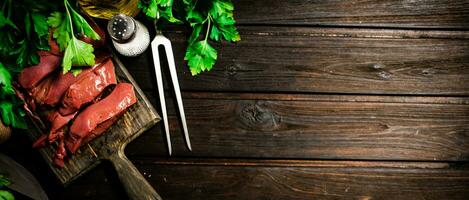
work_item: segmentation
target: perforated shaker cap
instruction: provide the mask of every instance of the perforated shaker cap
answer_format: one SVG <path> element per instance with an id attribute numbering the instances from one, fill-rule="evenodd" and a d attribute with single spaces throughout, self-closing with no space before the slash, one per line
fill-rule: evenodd
<path id="1" fill-rule="evenodd" d="M 132 17 L 128 16 L 124 14 L 120 14 L 113 16 L 108 23 L 107 27 L 108 31 L 108 32 L 113 40 L 120 43 L 123 43 L 127 41 L 133 37 L 137 29 L 136 24 Z"/>

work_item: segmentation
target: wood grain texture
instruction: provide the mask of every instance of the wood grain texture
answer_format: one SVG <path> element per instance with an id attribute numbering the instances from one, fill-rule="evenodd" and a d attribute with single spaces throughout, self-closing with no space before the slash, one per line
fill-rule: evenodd
<path id="1" fill-rule="evenodd" d="M 469 161 L 469 155 L 469 99 L 464 97 L 410 97 L 326 95 L 210 93 L 183 93 L 184 104 L 193 151 L 189 152 L 185 147 L 173 100 L 168 98 L 170 130 L 172 137 L 173 156 L 194 157 L 268 158 L 311 159 L 349 159 L 447 161 Z M 167 153 L 161 126 L 155 126 L 146 134 L 130 145 L 127 153 L 131 158 L 144 157 L 166 156 Z M 156 105 L 156 93 L 147 93 L 150 101 Z"/>
<path id="2" fill-rule="evenodd" d="M 174 155 L 168 159 L 163 129 L 160 123 L 128 145 L 126 153 L 138 169 L 165 200 L 180 199 L 263 199 L 410 199 L 469 199 L 469 84 L 469 0 L 291 0 L 277 1 L 255 0 L 235 0 L 235 14 L 242 40 L 236 44 L 223 44 L 219 47 L 219 58 L 213 70 L 196 77 L 191 76 L 183 59 L 189 31 L 169 27 L 165 35 L 172 40 L 185 109 L 194 152 L 186 150 L 174 103 L 169 97 L 170 129 Z M 63 189 L 44 184 L 53 199 L 90 199 L 128 199 L 111 164 L 106 162 Z M 150 49 L 145 54 L 136 58 L 124 58 L 124 63 L 155 107 L 159 107 Z M 37 174 L 42 179 L 50 180 L 50 176 Z M 166 76 L 165 87 L 171 86 Z"/>
<path id="3" fill-rule="evenodd" d="M 170 32 L 166 34 L 172 40 L 181 88 L 186 91 L 221 91 L 244 92 L 294 92 L 372 94 L 444 95 L 469 95 L 469 59 L 469 34 L 465 32 L 437 31 L 374 30 L 368 29 L 332 29 L 310 28 L 260 27 L 240 27 L 242 39 L 237 45 L 224 44 L 221 48 L 217 62 L 212 70 L 195 77 L 191 76 L 187 66 L 183 59 L 186 46 L 186 31 Z M 138 58 L 125 58 L 124 62 L 143 89 L 152 89 L 156 85 L 150 51 Z"/>
<path id="4" fill-rule="evenodd" d="M 465 0 L 382 0 L 378 1 L 370 0 L 285 0 L 281 1 L 259 0 L 238 0 L 233 2 L 235 5 L 235 17 L 239 24 L 260 25 L 260 24 L 273 25 L 271 24 L 313 26 L 317 25 L 326 26 L 358 26 L 381 27 L 418 28 L 447 28 L 468 29 L 469 25 L 469 1 Z"/>
<path id="5" fill-rule="evenodd" d="M 133 84 L 135 92 L 138 101 L 128 109 L 116 123 L 112 126 L 101 136 L 92 141 L 87 145 L 82 146 L 75 154 L 65 160 L 65 164 L 64 168 L 58 168 L 53 165 L 53 160 L 55 152 L 55 145 L 50 145 L 44 148 L 38 149 L 58 179 L 62 184 L 66 185 L 98 164 L 102 159 L 106 159 L 122 150 L 127 144 L 159 121 L 159 116 L 146 98 L 143 93 L 130 75 L 120 62 L 114 56 L 115 71 L 118 82 L 129 82 Z M 40 137 L 41 134 L 47 130 L 41 129 L 40 122 L 35 121 L 36 128 L 41 131 L 33 130 L 30 131 L 30 136 L 33 141 Z"/>
<path id="6" fill-rule="evenodd" d="M 463 163 L 421 162 L 343 161 L 305 161 L 283 160 L 241 160 L 219 159 L 175 159 L 165 160 L 153 158 L 149 160 L 132 160 L 150 182 L 166 200 L 181 199 L 241 199 L 245 200 L 256 199 L 365 199 L 369 197 L 373 199 L 466 199 L 469 190 L 468 181 L 468 165 Z M 102 165 L 94 169 L 66 188 L 54 190 L 52 195 L 53 199 L 81 200 L 83 199 L 96 200 L 105 198 L 116 199 L 127 199 L 110 165 Z"/>
<path id="7" fill-rule="evenodd" d="M 190 161 L 163 161 L 153 160 L 148 162 L 136 162 L 142 171 L 147 173 L 152 184 L 161 189 L 160 193 L 165 200 L 184 199 L 296 199 L 399 199 L 405 200 L 426 199 L 466 199 L 469 195 L 469 173 L 467 164 L 427 163 L 372 162 L 310 161 L 302 161 L 298 166 L 296 162 L 258 161 L 217 160 L 213 162 L 196 160 Z"/>

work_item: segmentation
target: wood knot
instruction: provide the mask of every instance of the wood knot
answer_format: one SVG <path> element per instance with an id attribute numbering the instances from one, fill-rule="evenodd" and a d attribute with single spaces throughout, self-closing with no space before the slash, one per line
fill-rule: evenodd
<path id="1" fill-rule="evenodd" d="M 377 76 L 381 79 L 387 80 L 391 78 L 392 76 L 392 74 L 391 73 L 384 70 L 386 66 L 382 64 L 374 64 L 370 66 L 371 71 L 373 72 L 377 72 Z"/>
<path id="2" fill-rule="evenodd" d="M 230 65 L 227 70 L 227 74 L 230 76 L 234 76 L 236 75 L 239 68 L 240 67 L 238 67 L 235 65 Z"/>
<path id="3" fill-rule="evenodd" d="M 388 72 L 384 71 L 380 71 L 379 73 L 378 71 L 378 78 L 379 76 L 382 80 L 383 79 L 387 80 L 391 78 L 392 74 Z"/>
<path id="4" fill-rule="evenodd" d="M 373 63 L 372 68 L 376 70 L 384 69 L 385 67 L 385 65 L 379 64 L 374 64 Z"/>
<path id="5" fill-rule="evenodd" d="M 240 109 L 237 109 L 237 116 L 239 117 L 239 121 L 248 129 L 254 130 L 269 131 L 273 130 L 277 128 L 280 121 L 280 118 L 276 116 L 273 112 L 257 103 L 249 104 L 244 106 L 240 106 Z"/>
<path id="6" fill-rule="evenodd" d="M 425 76 L 431 76 L 436 73 L 435 72 L 433 69 L 429 68 L 425 69 L 424 68 L 421 72 L 422 75 Z"/>

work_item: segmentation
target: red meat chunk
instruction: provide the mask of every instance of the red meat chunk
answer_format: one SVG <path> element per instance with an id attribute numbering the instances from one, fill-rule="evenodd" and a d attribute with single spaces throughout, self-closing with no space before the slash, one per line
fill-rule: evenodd
<path id="1" fill-rule="evenodd" d="M 61 107 L 59 111 L 63 115 L 67 115 L 76 111 L 86 104 L 94 100 L 107 86 L 112 85 L 117 83 L 113 64 L 111 59 L 107 59 L 104 63 L 96 68 L 93 72 L 82 78 L 70 86 L 63 98 Z"/>
<path id="2" fill-rule="evenodd" d="M 95 60 L 96 64 L 92 67 L 83 70 L 79 75 L 75 76 L 71 72 L 64 74 L 60 72 L 62 71 L 58 71 L 53 75 L 43 81 L 37 86 L 30 90 L 30 94 L 34 99 L 36 103 L 54 106 L 61 100 L 64 94 L 69 88 L 73 84 L 84 77 L 86 77 L 95 69 L 102 64 L 105 60 L 109 58 L 108 54 L 105 55 L 103 54 L 97 56 Z"/>
<path id="3" fill-rule="evenodd" d="M 132 85 L 127 83 L 122 83 L 117 85 L 113 91 L 106 97 L 100 101 L 88 107 L 77 116 L 70 128 L 69 137 L 66 138 L 65 145 L 70 152 L 75 153 L 80 146 L 87 141 L 89 141 L 88 137 L 95 138 L 111 125 L 116 120 L 118 116 L 122 115 L 124 111 L 132 105 L 136 103 L 137 100 Z"/>
<path id="4" fill-rule="evenodd" d="M 49 132 L 48 138 L 48 142 L 51 143 L 55 141 L 57 139 L 58 135 L 58 134 L 64 126 L 68 124 L 68 122 L 72 120 L 75 117 L 76 113 L 76 112 L 69 115 L 63 116 L 57 111 L 53 111 L 55 112 L 51 112 L 48 116 L 48 120 L 51 122 L 51 126 Z"/>
<path id="5" fill-rule="evenodd" d="M 53 163 L 57 166 L 61 168 L 65 167 L 64 166 L 64 159 L 67 155 L 67 153 L 65 147 L 64 133 L 65 132 L 61 131 L 57 134 L 58 136 L 58 146 L 55 153 Z"/>
<path id="6" fill-rule="evenodd" d="M 79 76 L 75 76 L 71 73 L 64 74 L 59 72 L 53 76 L 41 82 L 38 86 L 31 89 L 31 95 L 34 99 L 36 103 L 40 104 L 44 104 L 52 106 L 55 106 L 61 99 L 66 90 L 82 76 L 87 74 L 93 70 L 84 70 Z"/>
<path id="7" fill-rule="evenodd" d="M 92 130 L 88 136 L 84 139 L 84 143 L 87 143 L 103 133 L 109 128 L 122 116 L 123 112 L 102 123 L 97 126 L 96 129 Z"/>
<path id="8" fill-rule="evenodd" d="M 57 140 L 64 131 L 63 130 L 64 128 L 68 123 L 70 121 L 75 117 L 76 113 L 71 114 L 66 116 L 62 116 L 58 111 L 54 111 L 50 113 L 49 113 L 47 117 L 48 120 L 51 124 L 51 126 L 48 134 L 44 134 L 33 143 L 33 148 L 39 148 L 44 147 L 48 144 L 52 143 Z"/>
<path id="9" fill-rule="evenodd" d="M 28 67 L 20 72 L 18 80 L 21 86 L 26 89 L 29 89 L 35 86 L 42 80 L 50 74 L 60 65 L 61 57 L 58 56 L 45 51 L 41 51 L 40 53 L 39 51 L 40 60 L 39 64 L 38 64 L 34 66 Z"/>

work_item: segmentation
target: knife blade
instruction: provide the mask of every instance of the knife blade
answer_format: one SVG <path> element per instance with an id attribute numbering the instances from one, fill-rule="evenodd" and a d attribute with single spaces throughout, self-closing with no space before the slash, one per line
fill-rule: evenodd
<path id="1" fill-rule="evenodd" d="M 0 173 L 7 174 L 11 184 L 6 187 L 35 200 L 49 200 L 45 192 L 42 188 L 38 181 L 36 180 L 32 174 L 14 160 L 5 155 L 0 153 Z"/>

